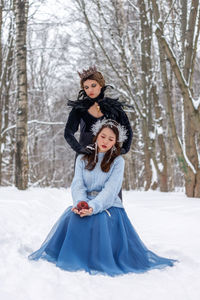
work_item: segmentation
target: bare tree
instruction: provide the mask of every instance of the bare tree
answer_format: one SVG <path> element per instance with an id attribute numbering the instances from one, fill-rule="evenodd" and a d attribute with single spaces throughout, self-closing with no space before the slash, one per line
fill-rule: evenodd
<path id="1" fill-rule="evenodd" d="M 152 51 L 153 47 L 152 16 L 151 10 L 148 1 L 137 1 L 137 7 L 130 1 L 111 0 L 109 1 L 93 1 L 94 10 L 94 14 L 99 13 L 98 23 L 96 16 L 87 13 L 87 2 L 83 0 L 76 0 L 81 11 L 88 29 L 91 34 L 96 41 L 95 45 L 99 47 L 99 56 L 102 55 L 106 58 L 106 65 L 109 65 L 115 77 L 116 86 L 121 97 L 134 107 L 129 117 L 132 123 L 138 124 L 137 134 L 142 136 L 143 150 L 143 154 L 141 158 L 144 167 L 142 176 L 145 189 L 155 188 L 159 185 L 161 191 L 168 191 L 167 159 L 161 108 L 159 104 L 159 97 L 156 88 L 156 83 L 153 84 L 156 78 Z M 132 146 L 133 150 L 131 155 L 127 155 L 126 158 L 128 167 L 125 173 L 125 180 L 130 181 L 124 185 L 134 187 L 139 171 L 135 178 L 130 170 L 131 166 L 135 169 L 134 158 L 139 137 Z M 152 174 L 152 168 L 154 171 L 154 177 Z M 112 19 L 112 14 L 116 17 Z M 134 28 L 132 23 L 134 19 Z M 140 118 L 140 122 L 136 121 Z"/>
<path id="2" fill-rule="evenodd" d="M 181 53 L 184 53 L 184 57 L 183 70 L 178 62 L 178 57 L 172 49 L 165 35 L 165 24 L 160 20 L 162 20 L 158 5 L 156 0 L 152 0 L 152 4 L 154 13 L 154 17 L 157 28 L 155 32 L 158 40 L 160 50 L 161 66 L 164 85 L 166 92 L 167 101 L 171 130 L 172 138 L 174 142 L 174 148 L 185 178 L 185 187 L 187 196 L 192 197 L 200 197 L 200 173 L 198 153 L 199 151 L 199 146 L 197 142 L 200 130 L 200 108 L 199 101 L 193 99 L 192 79 L 194 71 L 197 48 L 197 43 L 199 38 L 200 20 L 200 6 L 199 1 L 191 1 L 189 11 L 189 16 L 188 20 L 185 40 L 182 39 L 182 45 L 185 49 L 181 49 Z M 171 66 L 172 71 L 178 83 L 183 99 L 182 108 L 183 114 L 182 116 L 183 120 L 182 124 L 183 134 L 181 139 L 176 127 L 174 110 L 170 93 L 170 89 L 167 72 L 166 61 L 162 58 L 166 56 Z M 181 26 L 185 29 L 185 24 Z M 183 13 L 185 15 L 185 7 Z"/>
<path id="3" fill-rule="evenodd" d="M 2 20 L 3 14 L 3 1 L 1 0 L 0 3 L 0 71 L 1 85 L 0 89 L 2 90 L 2 28 L 3 18 Z M 1 185 L 2 171 L 2 141 L 1 134 L 0 136 L 0 183 Z M 0 134 L 2 130 L 2 114 L 3 108 L 2 110 L 3 105 L 2 100 L 2 92 L 0 92 Z"/>
<path id="4" fill-rule="evenodd" d="M 129 117 L 134 135 L 131 151 L 124 157 L 126 162 L 124 189 L 159 189 L 163 191 L 173 190 L 177 186 L 183 186 L 185 178 L 186 195 L 198 197 L 199 151 L 200 136 L 199 129 L 199 104 L 198 100 L 200 89 L 198 82 L 200 61 L 198 55 L 199 27 L 199 1 L 124 0 L 75 0 L 73 6 L 68 7 L 68 3 L 58 2 L 67 11 L 65 20 L 52 14 L 42 22 L 37 19 L 38 4 L 43 5 L 44 1 L 38 0 L 32 3 L 28 24 L 25 24 L 28 8 L 28 1 L 14 1 L 16 21 L 17 21 L 17 10 L 24 13 L 25 21 L 18 18 L 22 31 L 17 31 L 19 26 L 13 31 L 8 11 L 13 8 L 4 1 L 0 1 L 0 14 L 5 14 L 0 19 L 0 67 L 1 76 L 0 97 L 1 111 L 0 115 L 1 149 L 0 159 L 2 168 L 2 184 L 11 184 L 13 179 L 13 145 L 16 144 L 15 160 L 21 168 L 26 159 L 19 161 L 21 147 L 21 154 L 27 156 L 26 150 L 22 151 L 27 143 L 26 134 L 28 134 L 29 171 L 29 184 L 37 186 L 62 186 L 69 185 L 73 175 L 73 160 L 74 154 L 67 145 L 63 137 L 64 124 L 68 116 L 67 99 L 76 99 L 79 86 L 76 71 L 92 64 L 96 64 L 104 74 L 107 82 L 113 84 L 120 98 L 132 107 L 124 107 Z M 23 40 L 28 54 L 27 66 L 28 74 L 29 120 L 27 121 L 26 83 L 21 63 L 26 52 L 22 40 L 27 25 L 27 42 Z M 17 122 L 15 122 L 16 100 L 19 105 L 18 109 Z M 13 40 L 16 40 L 15 51 L 13 56 Z M 19 86 L 19 79 L 24 81 L 24 85 Z M 71 20 L 76 23 L 73 32 Z M 70 26 L 70 31 L 64 30 L 65 26 Z M 19 51 L 19 40 L 21 40 L 21 47 Z M 70 10 L 71 17 L 67 16 Z"/>
<path id="5" fill-rule="evenodd" d="M 26 41 L 28 13 L 29 0 L 14 0 L 14 8 L 16 23 L 16 54 L 17 76 L 17 100 L 18 108 L 17 106 L 16 125 L 16 132 L 15 167 L 15 183 L 18 188 L 23 190 L 27 188 L 28 184 L 28 154 L 27 147 L 28 139 L 27 128 L 28 108 L 27 85 L 27 68 L 26 64 L 27 56 Z"/>
<path id="6" fill-rule="evenodd" d="M 12 72 L 13 60 L 13 19 L 12 17 L 13 13 L 11 9 L 9 9 L 9 3 L 6 3 L 7 6 L 4 6 L 1 0 L 0 11 L 1 20 L 0 25 L 0 56 L 0 97 L 0 150 L 1 148 L 0 155 L 0 185 L 2 182 L 2 176 L 3 176 L 2 172 L 3 158 L 6 147 L 7 131 L 9 121 L 10 99 L 9 94 L 11 87 Z M 4 36 L 4 40 L 2 40 L 2 32 L 6 31 L 8 35 Z M 1 19 L 3 14 L 3 20 Z M 6 164 L 4 160 L 4 165 Z"/>

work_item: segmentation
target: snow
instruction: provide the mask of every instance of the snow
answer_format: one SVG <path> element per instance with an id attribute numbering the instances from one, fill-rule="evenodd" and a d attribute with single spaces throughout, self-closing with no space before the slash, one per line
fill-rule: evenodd
<path id="1" fill-rule="evenodd" d="M 156 168 L 154 164 L 153 159 L 150 160 L 152 171 L 152 178 L 151 182 L 154 183 L 158 181 L 158 178 Z"/>
<path id="2" fill-rule="evenodd" d="M 157 124 L 156 129 L 158 135 L 162 135 L 164 133 L 163 128 L 164 127 L 162 127 L 158 125 Z"/>
<path id="3" fill-rule="evenodd" d="M 131 221 L 142 239 L 147 246 L 158 254 L 167 257 L 178 259 L 180 261 L 174 267 L 161 270 L 153 270 L 143 274 L 131 274 L 112 278 L 107 276 L 99 275 L 90 275 L 84 272 L 69 272 L 61 270 L 50 263 L 41 260 L 37 262 L 30 261 L 26 258 L 31 252 L 39 247 L 55 222 L 65 209 L 72 203 L 70 189 L 36 188 L 31 188 L 26 191 L 20 191 L 13 187 L 0 187 L 0 300 L 41 300 L 46 299 L 50 300 L 111 299 L 119 300 L 123 299 L 146 300 L 150 299 L 157 300 L 200 300 L 199 278 L 200 274 L 200 235 L 199 231 L 200 225 L 200 199 L 186 198 L 183 192 L 169 193 L 161 193 L 157 191 L 142 192 L 132 191 L 123 191 L 124 205 Z"/>
<path id="4" fill-rule="evenodd" d="M 200 95 L 199 98 L 197 100 L 193 99 L 193 104 L 195 109 L 196 109 L 197 111 L 200 106 Z"/>
<path id="5" fill-rule="evenodd" d="M 155 132 L 150 131 L 149 134 L 150 139 L 153 139 L 151 140 L 155 139 Z"/>
<path id="6" fill-rule="evenodd" d="M 161 162 L 158 163 L 158 167 L 161 173 L 162 171 L 163 173 L 164 166 Z"/>
<path id="7" fill-rule="evenodd" d="M 191 168 L 194 174 L 198 173 L 197 172 L 195 168 L 189 159 L 186 153 L 186 148 L 185 150 L 184 146 L 181 141 L 180 137 L 178 137 L 179 143 L 182 149 L 182 150 L 185 160 L 190 168 Z"/>

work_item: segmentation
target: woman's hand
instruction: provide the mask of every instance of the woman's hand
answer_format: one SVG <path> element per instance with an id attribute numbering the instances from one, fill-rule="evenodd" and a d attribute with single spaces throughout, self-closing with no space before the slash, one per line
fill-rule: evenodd
<path id="1" fill-rule="evenodd" d="M 79 214 L 80 216 L 80 211 L 75 207 L 74 207 L 70 210 L 76 214 Z"/>
<path id="2" fill-rule="evenodd" d="M 91 215 L 93 211 L 93 208 L 90 207 L 89 209 L 83 209 L 79 210 L 75 207 L 74 207 L 70 210 L 76 214 L 79 214 L 81 218 L 82 217 L 83 217 Z"/>
<path id="3" fill-rule="evenodd" d="M 83 217 L 91 215 L 93 212 L 93 208 L 91 207 L 88 209 L 83 209 L 79 211 L 80 218 L 81 217 Z"/>

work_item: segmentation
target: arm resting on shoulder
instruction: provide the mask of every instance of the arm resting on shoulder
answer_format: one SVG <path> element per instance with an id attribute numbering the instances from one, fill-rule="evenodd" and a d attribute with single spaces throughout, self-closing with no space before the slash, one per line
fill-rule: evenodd
<path id="1" fill-rule="evenodd" d="M 126 154 L 130 149 L 133 136 L 133 134 L 131 126 L 128 118 L 125 112 L 123 112 L 125 111 L 121 112 L 120 120 L 120 124 L 124 126 L 127 130 L 127 138 L 124 142 L 122 146 L 122 149 L 121 154 Z"/>
<path id="2" fill-rule="evenodd" d="M 80 152 L 82 147 L 79 143 L 74 136 L 74 135 L 78 130 L 80 122 L 81 116 L 80 118 L 80 114 L 74 107 L 69 114 L 67 122 L 65 127 L 64 136 L 67 142 L 71 147 L 72 149 L 78 153 Z"/>

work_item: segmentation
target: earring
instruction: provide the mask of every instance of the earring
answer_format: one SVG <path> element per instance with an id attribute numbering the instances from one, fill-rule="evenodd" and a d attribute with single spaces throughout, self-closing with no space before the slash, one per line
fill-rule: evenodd
<path id="1" fill-rule="evenodd" d="M 96 164 L 97 160 L 97 148 L 98 150 L 97 142 L 95 142 L 95 152 L 94 161 Z"/>
<path id="2" fill-rule="evenodd" d="M 110 154 L 108 159 L 107 161 L 108 163 L 111 158 L 113 154 L 117 149 L 115 146 L 116 145 L 112 146 L 111 151 L 110 149 Z"/>
<path id="3" fill-rule="evenodd" d="M 115 145 L 111 148 L 113 148 L 113 152 L 115 152 L 117 149 Z"/>

